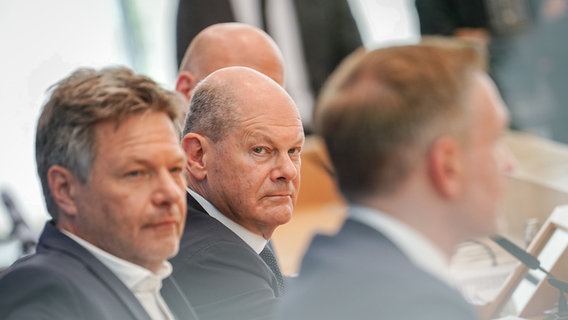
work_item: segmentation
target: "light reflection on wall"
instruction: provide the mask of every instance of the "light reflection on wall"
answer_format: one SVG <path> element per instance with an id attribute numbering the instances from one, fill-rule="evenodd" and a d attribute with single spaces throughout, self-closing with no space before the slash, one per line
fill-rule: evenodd
<path id="1" fill-rule="evenodd" d="M 34 154 L 35 126 L 41 105 L 47 88 L 79 66 L 91 66 L 95 67 L 111 64 L 129 65 L 123 46 L 124 38 L 115 1 L 93 0 L 60 0 L 46 1 L 37 0 L 33 1 L 0 1 L 0 41 L 1 45 L 0 76 L 0 146 L 3 154 L 0 158 L 0 188 L 8 190 L 12 194 L 29 224 L 39 232 L 47 216 L 36 172 Z M 6 221 L 6 215 L 1 214 L 0 232 L 7 232 L 10 225 Z"/>
<path id="2" fill-rule="evenodd" d="M 48 217 L 36 172 L 34 153 L 35 127 L 41 105 L 48 87 L 80 66 L 87 66 L 97 68 L 110 65 L 126 65 L 152 77 L 167 87 L 173 87 L 175 70 L 173 43 L 174 37 L 173 32 L 174 24 L 172 19 L 176 5 L 175 1 L 158 2 L 147 0 L 126 1 L 114 0 L 55 0 L 49 1 L 32 0 L 28 1 L 0 1 L 0 71 L 0 146 L 2 153 L 0 160 L 0 190 L 6 190 L 11 194 L 27 222 L 35 232 L 39 233 L 45 221 Z M 121 4 L 130 3 L 130 11 L 144 22 L 136 26 L 143 35 L 136 54 L 143 55 L 144 64 L 133 65 L 131 40 L 132 34 L 128 34 Z M 5 238 L 12 227 L 3 207 L 0 204 L 0 239 Z"/>
<path id="3" fill-rule="evenodd" d="M 44 222 L 48 218 L 35 168 L 34 147 L 35 124 L 47 88 L 79 66 L 100 67 L 115 64 L 127 65 L 149 75 L 171 89 L 175 80 L 174 19 L 177 1 L 156 2 L 151 0 L 122 1 L 118 0 L 55 0 L 49 1 L 32 0 L 28 1 L 0 1 L 0 42 L 2 46 L 0 64 L 0 146 L 4 152 L 0 160 L 0 190 L 6 190 L 11 193 L 25 218 L 35 232 L 40 232 Z M 360 16 L 359 23 L 366 46 L 373 47 L 392 40 L 413 41 L 417 36 L 417 32 L 414 13 L 410 8 L 412 1 L 368 0 L 349 0 L 355 15 Z M 142 36 L 135 53 L 145 57 L 132 62 L 132 34 L 127 34 L 121 4 L 127 4 L 137 23 L 134 27 Z M 0 239 L 6 236 L 11 227 L 3 208 L 0 204 Z"/>

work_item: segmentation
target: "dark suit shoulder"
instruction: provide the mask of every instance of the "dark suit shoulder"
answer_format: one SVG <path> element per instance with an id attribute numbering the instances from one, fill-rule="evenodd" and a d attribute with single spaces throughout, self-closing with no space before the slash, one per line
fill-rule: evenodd
<path id="1" fill-rule="evenodd" d="M 210 247 L 222 243 L 233 244 L 237 246 L 242 246 L 241 250 L 249 250 L 252 254 L 254 251 L 241 238 L 219 221 L 205 213 L 195 209 L 190 209 L 188 212 L 188 220 L 180 244 L 180 250 L 177 256 L 171 260 L 173 264 L 177 263 L 179 259 L 186 259 L 191 257 L 201 251 L 206 250 Z"/>
<path id="2" fill-rule="evenodd" d="M 463 299 L 458 291 L 418 267 L 382 234 L 367 226 L 352 220 L 348 220 L 336 236 L 319 236 L 314 239 L 303 260 L 299 277 L 290 282 L 288 293 L 283 299 L 282 319 L 346 319 L 350 318 L 363 319 L 475 319 L 473 308 Z"/>
<path id="3" fill-rule="evenodd" d="M 114 297 L 117 293 L 111 290 L 106 286 L 82 264 L 75 259 L 60 253 L 41 253 L 17 262 L 0 278 L 0 319 L 92 319 L 113 318 L 132 319 L 136 318 Z M 123 286 L 120 282 L 116 286 Z"/>
<path id="4" fill-rule="evenodd" d="M 128 288 L 107 268 L 86 250 L 48 223 L 45 228 L 39 240 L 37 252 L 14 263 L 0 278 L 0 319 L 150 319 L 140 303 Z"/>
<path id="5" fill-rule="evenodd" d="M 172 278 L 178 283 L 180 288 L 187 297 L 201 320 L 212 319 L 265 319 L 272 313 L 277 303 L 277 279 L 260 257 L 252 248 L 233 232 L 218 221 L 205 213 L 203 209 L 193 204 L 188 213 L 188 225 L 184 233 L 179 253 L 171 261 L 173 268 Z M 162 290 L 165 298 L 172 288 L 166 284 Z"/>
<path id="6" fill-rule="evenodd" d="M 173 268 L 173 276 L 190 298 L 191 303 L 195 305 L 194 296 L 203 297 L 203 300 L 207 300 L 207 292 L 211 290 L 211 296 L 225 296 L 237 295 L 243 292 L 261 289 L 270 291 L 270 295 L 274 296 L 272 286 L 277 284 L 275 277 L 256 252 L 239 238 L 237 242 L 229 237 L 216 237 L 213 233 L 206 237 L 201 237 L 198 241 L 190 242 L 196 246 L 187 247 L 171 260 Z"/>
<path id="7" fill-rule="evenodd" d="M 187 297 L 201 320 L 214 319 L 265 319 L 273 313 L 278 301 L 275 291 L 277 284 L 276 279 L 256 253 L 250 247 L 246 247 L 239 243 L 223 240 L 218 242 L 209 242 L 196 251 L 189 257 L 178 256 L 176 260 L 171 260 L 174 267 L 172 275 L 182 291 Z M 172 288 L 166 284 L 163 289 L 164 297 L 167 298 Z"/>
<path id="8" fill-rule="evenodd" d="M 55 259 L 43 257 L 33 257 L 18 261 L 4 273 L 0 280 L 0 319 L 16 319 L 35 318 L 41 314 L 41 317 L 53 319 L 59 318 L 68 319 L 81 317 L 81 296 L 73 282 L 62 270 L 56 267 Z"/>

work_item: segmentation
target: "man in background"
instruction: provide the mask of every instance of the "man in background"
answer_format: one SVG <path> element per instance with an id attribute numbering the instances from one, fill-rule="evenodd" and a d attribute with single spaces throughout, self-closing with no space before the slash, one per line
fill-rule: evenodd
<path id="1" fill-rule="evenodd" d="M 314 99 L 325 80 L 343 58 L 362 44 L 361 36 L 347 0 L 206 0 L 180 0 L 178 5 L 176 27 L 177 56 L 179 64 L 188 43 L 203 29 L 210 25 L 221 22 L 240 22 L 252 25 L 264 30 L 275 40 L 283 54 L 286 72 L 286 88 L 298 106 L 306 132 L 312 132 L 312 111 Z"/>
<path id="2" fill-rule="evenodd" d="M 83 68 L 74 72 L 54 86 L 38 121 L 36 139 L 36 161 L 48 211 L 52 218 L 45 226 L 35 253 L 16 262 L 0 277 L 0 319 L 175 319 L 159 291 L 163 281 L 173 270 L 167 260 L 177 253 L 186 215 L 186 203 L 184 195 L 184 175 L 185 157 L 178 141 L 179 102 L 174 93 L 161 88 L 152 80 L 121 66 L 99 70 Z M 171 296 L 184 319 L 196 319 L 192 309 L 180 292 L 173 292 Z"/>
<path id="3" fill-rule="evenodd" d="M 299 277 L 291 282 L 281 308 L 280 319 L 477 319 L 474 310 L 452 286 L 447 266 L 456 245 L 468 239 L 493 234 L 496 230 L 496 209 L 504 184 L 504 173 L 511 169 L 511 159 L 499 140 L 507 126 L 508 114 L 493 83 L 484 70 L 484 61 L 477 50 L 467 44 L 444 39 L 426 41 L 422 44 L 373 50 L 350 61 L 348 66 L 332 76 L 316 114 L 316 129 L 324 140 L 337 177 L 340 190 L 349 203 L 349 216 L 337 236 L 316 236 L 304 257 Z"/>
<path id="4" fill-rule="evenodd" d="M 176 91 L 180 92 L 188 100 L 184 107 L 186 112 L 192 92 L 196 85 L 208 75 L 214 71 L 224 67 L 235 66 L 246 66 L 265 74 L 284 87 L 284 68 L 282 55 L 276 43 L 263 31 L 253 26 L 241 23 L 229 23 L 214 24 L 204 29 L 195 36 L 185 52 L 179 70 L 176 85 Z"/>

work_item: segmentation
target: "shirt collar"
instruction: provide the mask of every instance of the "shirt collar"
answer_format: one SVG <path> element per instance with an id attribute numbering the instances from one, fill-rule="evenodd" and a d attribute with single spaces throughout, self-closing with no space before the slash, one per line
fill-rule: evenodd
<path id="1" fill-rule="evenodd" d="M 258 254 L 264 249 L 268 242 L 265 238 L 261 236 L 250 231 L 227 217 L 223 214 L 217 209 L 208 201 L 200 195 L 191 189 L 186 187 L 187 192 L 200 204 L 209 215 L 220 222 L 232 231 L 238 236 L 246 243 Z"/>
<path id="2" fill-rule="evenodd" d="M 162 284 L 162 280 L 169 276 L 172 272 L 172 266 L 167 260 L 161 265 L 158 271 L 154 273 L 145 268 L 115 256 L 101 249 L 79 237 L 65 230 L 60 230 L 87 250 L 92 254 L 108 268 L 131 290 L 135 292 L 142 291 L 151 291 L 160 290 Z"/>
<path id="3" fill-rule="evenodd" d="M 428 239 L 417 231 L 381 211 L 367 207 L 352 205 L 349 210 L 350 218 L 365 224 L 384 234 L 389 239 L 412 261 L 419 267 L 439 279 L 450 285 L 455 286 L 455 282 L 450 276 L 449 262 L 442 250 L 437 247 Z"/>

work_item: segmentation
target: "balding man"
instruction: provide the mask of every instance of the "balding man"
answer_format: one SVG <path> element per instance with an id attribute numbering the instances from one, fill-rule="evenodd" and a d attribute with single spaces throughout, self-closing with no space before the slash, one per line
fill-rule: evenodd
<path id="1" fill-rule="evenodd" d="M 183 235 L 179 253 L 171 262 L 174 268 L 172 275 L 195 308 L 200 319 L 269 319 L 283 291 L 283 280 L 274 257 L 270 257 L 268 242 L 277 227 L 289 221 L 298 195 L 300 176 L 300 154 L 304 141 L 303 125 L 294 102 L 281 86 L 263 74 L 246 67 L 228 67 L 214 72 L 197 85 L 192 96 L 183 134 L 182 146 L 187 156 L 188 221 Z M 164 297 L 168 299 L 168 292 L 174 288 L 164 287 Z"/>
<path id="2" fill-rule="evenodd" d="M 256 70 L 268 76 L 282 86 L 284 86 L 284 68 L 282 55 L 278 47 L 271 37 L 263 31 L 253 26 L 241 23 L 219 23 L 206 28 L 195 37 L 188 47 L 181 64 L 175 89 L 189 100 L 196 85 L 208 75 L 218 69 L 231 66 L 245 66 Z"/>

